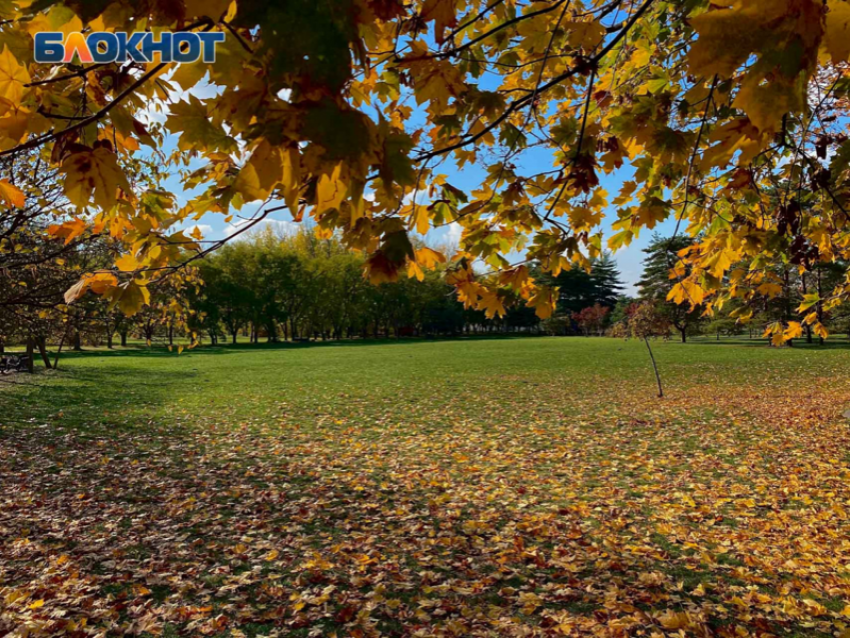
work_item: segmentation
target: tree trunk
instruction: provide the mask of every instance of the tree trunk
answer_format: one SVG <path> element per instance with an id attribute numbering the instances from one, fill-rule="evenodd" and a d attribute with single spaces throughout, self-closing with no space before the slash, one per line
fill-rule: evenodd
<path id="1" fill-rule="evenodd" d="M 231 334 L 232 334 L 232 345 L 236 345 L 237 341 L 237 337 L 238 329 L 237 330 L 233 330 Z"/>
<path id="2" fill-rule="evenodd" d="M 37 340 L 37 346 L 40 354 L 44 363 L 46 369 L 53 369 L 47 351 L 46 345 L 46 341 L 45 337 L 39 337 Z"/>
<path id="3" fill-rule="evenodd" d="M 107 332 L 107 346 L 110 351 L 113 347 L 113 334 L 111 330 L 110 330 L 108 331 Z"/>
<path id="4" fill-rule="evenodd" d="M 787 268 L 783 268 L 784 286 L 784 319 L 786 324 L 790 322 L 792 317 L 791 302 L 791 296 L 789 272 Z M 788 340 L 785 345 L 789 347 L 793 347 L 793 340 Z"/>
<path id="5" fill-rule="evenodd" d="M 817 317 L 819 323 L 823 323 L 823 310 L 822 301 L 820 301 L 820 296 L 822 295 L 821 276 L 821 270 L 818 266 L 817 273 L 817 289 L 819 300 L 816 307 Z M 819 340 L 820 345 L 824 345 L 824 339 L 820 335 Z"/>
<path id="6" fill-rule="evenodd" d="M 59 366 L 59 358 L 68 335 L 67 327 L 60 341 L 54 358 L 53 365 L 53 370 L 58 370 Z"/>
<path id="7" fill-rule="evenodd" d="M 127 332 L 126 331 L 120 333 L 120 343 L 122 347 L 126 347 L 127 345 Z"/>
<path id="8" fill-rule="evenodd" d="M 684 328 L 679 328 L 679 330 L 681 338 L 681 343 L 686 343 L 687 341 L 686 327 Z"/>
<path id="9" fill-rule="evenodd" d="M 656 379 L 658 390 L 658 397 L 663 399 L 663 391 L 661 379 L 659 373 L 657 366 L 648 338 L 644 337 L 644 340 L 649 352 L 652 364 Z"/>
<path id="10" fill-rule="evenodd" d="M 27 368 L 29 373 L 34 373 L 34 362 L 33 358 L 34 352 L 34 345 L 32 337 L 28 337 L 26 342 L 26 346 Z"/>
<path id="11" fill-rule="evenodd" d="M 79 331 L 75 331 L 72 340 L 73 345 L 72 347 L 74 351 L 82 351 L 81 335 Z"/>

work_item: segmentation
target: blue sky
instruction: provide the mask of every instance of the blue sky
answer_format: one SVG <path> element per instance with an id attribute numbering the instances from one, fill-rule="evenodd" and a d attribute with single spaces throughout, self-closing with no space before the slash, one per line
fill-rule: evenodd
<path id="1" fill-rule="evenodd" d="M 642 272 L 643 249 L 648 245 L 653 232 L 645 230 L 632 244 L 614 254 L 627 294 L 636 294 L 635 286 Z M 208 214 L 196 223 L 187 224 L 187 228 L 195 225 L 199 226 L 206 239 L 220 239 L 232 234 L 243 219 L 250 219 L 259 206 L 258 202 L 245 205 L 230 223 L 225 222 L 225 216 L 218 214 Z M 480 166 L 466 166 L 460 171 L 450 158 L 441 164 L 435 172 L 446 174 L 451 184 L 468 192 L 478 187 L 485 172 Z M 552 155 L 544 149 L 533 149 L 516 158 L 521 173 L 530 174 L 552 168 Z M 609 193 L 611 200 L 619 191 L 622 183 L 631 178 L 633 172 L 630 166 L 625 166 L 609 175 L 600 173 L 601 186 Z M 460 226 L 454 225 L 431 231 L 426 238 L 433 244 L 456 243 L 460 235 Z M 185 204 L 196 192 L 185 190 L 179 177 L 175 175 L 166 181 L 165 187 L 177 196 L 180 205 Z M 295 230 L 297 226 L 286 210 L 269 215 L 263 223 L 273 225 L 285 230 Z M 614 207 L 608 207 L 603 225 L 605 237 L 613 233 L 609 225 L 618 218 Z M 214 95 L 216 90 L 205 84 L 199 84 L 190 91 L 201 98 Z M 669 219 L 654 229 L 664 236 L 671 236 L 675 227 L 675 219 Z M 176 143 L 176 137 L 166 136 L 165 151 L 170 152 Z M 151 119 L 164 120 L 161 115 L 150 113 Z M 196 161 L 194 166 L 200 166 L 200 161 Z"/>

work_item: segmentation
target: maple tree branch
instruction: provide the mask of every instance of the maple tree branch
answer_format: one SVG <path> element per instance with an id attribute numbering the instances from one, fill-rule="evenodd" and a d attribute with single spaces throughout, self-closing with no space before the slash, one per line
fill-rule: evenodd
<path id="1" fill-rule="evenodd" d="M 531 118 L 535 111 L 535 101 L 546 65 L 549 60 L 552 47 L 559 28 L 563 19 L 571 4 L 571 0 L 567 0 L 552 31 L 543 56 L 533 91 L 531 92 L 530 101 L 531 108 L 529 108 L 522 126 L 518 131 L 522 132 L 528 125 Z M 516 134 L 503 158 L 497 179 L 494 181 L 494 185 L 498 185 L 502 178 L 507 163 L 514 154 L 515 150 L 520 138 L 520 134 Z M 489 205 L 492 201 L 496 194 L 495 188 L 489 199 L 484 205 Z"/>
<path id="2" fill-rule="evenodd" d="M 170 64 L 164 62 L 157 65 L 119 93 L 111 102 L 95 113 L 78 121 L 74 124 L 59 131 L 52 131 L 7 150 L 0 152 L 0 158 L 13 155 L 25 150 L 31 149 L 56 140 L 63 136 L 86 127 L 101 120 L 115 108 L 129 97 L 149 80 Z M 209 31 L 215 24 L 207 20 L 201 24 L 206 24 L 204 32 Z"/>
<path id="3" fill-rule="evenodd" d="M 50 119 L 57 119 L 71 121 L 79 121 L 86 120 L 88 116 L 75 116 L 58 114 L 52 113 L 46 110 L 43 106 L 39 106 L 37 110 L 38 113 Z"/>
<path id="4" fill-rule="evenodd" d="M 577 161 L 580 155 L 583 144 L 589 112 L 589 108 L 592 96 L 596 75 L 595 70 L 592 70 L 591 77 L 588 86 L 584 107 L 581 128 L 576 147 L 576 151 L 568 166 L 574 165 Z M 544 217 L 544 221 L 550 221 L 551 215 L 569 184 L 568 176 L 565 176 L 565 180 L 550 207 Z"/>
<path id="5" fill-rule="evenodd" d="M 713 99 L 713 95 L 719 78 L 715 74 L 707 98 L 705 109 L 691 156 L 688 165 L 684 188 L 685 192 L 684 201 L 680 212 L 677 216 L 677 222 L 673 234 L 670 239 L 671 245 L 677 234 L 681 223 L 685 215 L 689 202 L 689 187 L 695 160 L 699 150 L 702 138 L 707 122 L 710 109 Z"/>
<path id="6" fill-rule="evenodd" d="M 84 77 L 88 73 L 110 65 L 115 63 L 110 62 L 108 63 L 98 63 L 75 72 L 70 73 L 54 77 L 28 83 L 23 86 L 26 88 L 37 87 L 65 81 L 71 79 Z"/>
<path id="7" fill-rule="evenodd" d="M 221 20 L 220 23 L 225 26 L 228 31 L 235 37 L 237 41 L 242 47 L 245 51 L 252 55 L 255 54 L 253 50 L 248 44 L 228 22 L 224 20 Z"/>
<path id="8" fill-rule="evenodd" d="M 474 38 L 461 45 L 450 50 L 438 53 L 432 56 L 425 57 L 424 59 L 433 58 L 437 58 L 450 57 L 473 46 L 479 42 L 488 38 L 492 35 L 508 27 L 528 19 L 549 13 L 553 11 L 565 3 L 569 4 L 571 0 L 557 0 L 555 3 L 546 8 L 520 15 L 506 21 L 498 25 L 489 31 Z"/>
<path id="9" fill-rule="evenodd" d="M 802 150 L 805 146 L 809 131 L 816 117 L 830 95 L 844 76 L 839 74 L 813 110 L 811 116 L 802 131 L 800 137 L 800 141 L 798 145 L 791 144 L 794 148 L 794 157 L 791 164 L 796 164 Z M 787 113 L 783 118 L 783 140 L 787 139 L 785 128 L 787 124 Z M 788 196 L 790 192 L 790 181 L 783 197 L 783 204 L 786 204 Z M 800 198 L 799 191 L 802 185 L 802 180 L 803 176 L 801 171 L 800 179 L 798 182 L 798 199 Z"/>
<path id="10" fill-rule="evenodd" d="M 59 131 L 52 131 L 36 138 L 0 153 L 0 157 L 13 155 L 25 150 L 31 149 L 56 140 L 61 137 L 101 120 L 151 78 L 161 71 L 168 63 L 161 63 L 135 81 L 99 111 L 78 121 L 74 124 Z"/>
<path id="11" fill-rule="evenodd" d="M 452 40 L 455 36 L 466 28 L 479 20 L 495 8 L 505 2 L 505 0 L 496 0 L 482 10 L 473 18 L 457 27 L 448 35 L 447 39 Z"/>
<path id="12" fill-rule="evenodd" d="M 599 53 L 592 57 L 586 65 L 574 67 L 550 80 L 541 86 L 538 93 L 542 93 L 575 75 L 588 67 L 595 68 L 599 63 L 622 39 L 631 29 L 637 21 L 649 8 L 655 0 L 645 0 L 641 6 L 629 19 L 623 27 Z M 465 140 L 461 140 L 453 144 L 421 154 L 415 158 L 415 161 L 423 161 L 464 147 L 477 141 L 504 121 L 514 112 L 531 100 L 531 93 L 514 101 L 508 106 L 502 114 L 476 134 L 472 135 L 467 135 Z"/>
<path id="13" fill-rule="evenodd" d="M 154 285 L 162 281 L 175 272 L 184 268 L 193 262 L 203 258 L 222 247 L 235 238 L 251 229 L 262 221 L 270 214 L 276 210 L 280 210 L 280 207 L 263 210 L 270 200 L 269 197 L 260 207 L 257 211 L 256 217 L 238 229 L 229 236 L 219 240 L 215 240 L 213 244 L 207 248 L 199 251 L 194 255 L 178 264 L 156 268 L 143 268 L 140 272 L 148 273 L 162 271 L 167 271 L 162 276 L 148 283 L 148 285 Z"/>

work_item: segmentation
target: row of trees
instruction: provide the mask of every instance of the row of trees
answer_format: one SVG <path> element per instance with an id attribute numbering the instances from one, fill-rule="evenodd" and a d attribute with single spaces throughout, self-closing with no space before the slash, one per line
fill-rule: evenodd
<path id="1" fill-rule="evenodd" d="M 556 314 L 542 323 L 524 303 L 506 304 L 506 315 L 487 318 L 484 311 L 464 308 L 440 268 L 376 286 L 363 276 L 366 256 L 346 249 L 336 238 L 320 239 L 308 229 L 288 236 L 267 230 L 221 248 L 192 268 L 178 271 L 150 288 L 146 305 L 130 317 L 98 295 L 85 295 L 70 306 L 64 303 L 64 293 L 82 273 L 106 267 L 118 251 L 110 237 L 85 235 L 66 242 L 20 223 L 14 229 L 21 268 L 0 270 L 0 355 L 8 343 L 24 344 L 50 368 L 53 364 L 47 350 L 48 343 L 75 350 L 86 344 L 112 346 L 116 341 L 125 346 L 130 338 L 175 345 L 179 341 L 235 342 L 240 334 L 257 341 L 475 334 L 506 331 L 590 336 L 629 333 L 629 320 L 640 306 L 645 315 L 651 306 L 656 328 L 661 325 L 684 341 L 693 334 L 760 334 L 766 325 L 791 319 L 796 308 L 814 293 L 832 287 L 845 276 L 846 268 L 841 262 L 804 271 L 790 263 L 770 264 L 772 290 L 748 304 L 732 299 L 707 317 L 702 308 L 667 300 L 677 280 L 669 274 L 680 251 L 691 245 L 692 239 L 655 237 L 647 249 L 636 298 L 627 296 L 614 260 L 606 253 L 594 261 L 589 271 L 577 268 L 562 271 L 554 277 L 531 265 L 531 275 L 546 285 L 560 288 Z M 834 331 L 850 332 L 850 315 L 839 308 L 827 313 L 815 302 L 813 312 Z M 807 324 L 802 335 L 810 341 L 817 336 Z M 50 196 L 54 187 L 47 179 L 44 196 Z M 11 227 L 0 230 L 12 235 Z"/>
<path id="2" fill-rule="evenodd" d="M 189 300 L 194 313 L 189 325 L 215 343 L 227 339 L 235 343 L 239 333 L 247 334 L 253 343 L 264 337 L 267 341 L 363 337 L 433 335 L 450 335 L 499 331 L 538 330 L 539 324 L 532 309 L 521 306 L 511 308 L 504 317 L 488 319 L 483 311 L 464 309 L 440 270 L 423 272 L 421 279 L 402 277 L 396 282 L 374 285 L 364 278 L 365 256 L 349 251 L 336 239 L 320 239 L 307 230 L 291 235 L 277 234 L 269 229 L 227 246 L 198 265 L 203 286 Z"/>
<path id="3" fill-rule="evenodd" d="M 817 324 L 826 325 L 831 333 L 850 335 L 850 310 L 842 306 L 826 310 L 821 299 L 847 277 L 848 265 L 841 261 L 813 264 L 804 269 L 791 258 L 760 264 L 744 262 L 736 265 L 740 272 L 762 271 L 765 282 L 759 296 L 733 297 L 722 304 L 715 304 L 709 314 L 705 304 L 678 303 L 668 298 L 679 280 L 672 273 L 682 252 L 695 244 L 694 238 L 681 235 L 670 237 L 655 235 L 644 251 L 643 271 L 634 297 L 622 294 L 623 287 L 613 260 L 606 254 L 594 262 L 589 273 L 579 269 L 564 271 L 545 283 L 560 287 L 557 313 L 544 324 L 549 334 L 581 334 L 585 335 L 620 334 L 627 328 L 629 313 L 635 313 L 638 305 L 652 307 L 659 320 L 656 325 L 664 325 L 684 343 L 691 335 L 747 335 L 751 338 L 762 335 L 767 327 L 791 323 L 799 307 L 809 304 L 814 321 L 801 324 L 801 336 L 808 342 L 824 339 L 813 327 Z"/>

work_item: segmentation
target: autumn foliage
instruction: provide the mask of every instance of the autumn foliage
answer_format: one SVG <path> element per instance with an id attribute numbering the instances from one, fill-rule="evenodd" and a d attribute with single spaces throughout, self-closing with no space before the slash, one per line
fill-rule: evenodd
<path id="1" fill-rule="evenodd" d="M 802 271 L 848 257 L 847 182 L 850 152 L 846 134 L 850 7 L 844 0 L 730 0 L 720 3 L 647 0 L 554 0 L 547 2 L 460 0 L 297 0 L 280 4 L 256 0 L 152 0 L 141 3 L 9 0 L 0 5 L 0 156 L 10 158 L 32 148 L 61 173 L 72 208 L 51 231 L 67 239 L 104 231 L 123 241 L 125 254 L 114 272 L 87 274 L 66 298 L 70 303 L 88 291 L 104 294 L 131 313 L 147 302 L 146 287 L 190 259 L 221 245 L 184 234 L 187 222 L 216 213 L 230 219 L 252 201 L 248 227 L 277 210 L 287 210 L 294 220 L 312 219 L 321 234 L 338 233 L 347 246 L 367 253 L 367 275 L 379 283 L 444 262 L 462 301 L 496 316 L 518 298 L 546 317 L 554 306 L 555 292 L 536 284 L 516 256 L 538 262 L 549 272 L 585 267 L 607 247 L 616 250 L 665 219 L 676 218 L 677 231 L 698 239 L 677 256 L 671 300 L 712 310 L 734 299 L 741 304 L 738 320 L 748 321 L 754 300 L 777 286 L 767 265 L 783 259 Z M 215 64 L 161 63 L 37 65 L 32 59 L 32 36 L 39 31 L 88 31 L 188 30 L 224 32 Z M 133 180 L 133 164 L 145 161 L 179 174 L 196 195 L 186 204 Z M 413 250 L 411 235 L 453 223 L 462 227 L 461 251 L 451 256 Z M 799 320 L 823 332 L 818 316 L 845 300 L 846 281 L 801 306 Z M 0 181 L 0 200 L 7 215 L 33 199 L 26 186 L 8 172 Z M 617 193 L 600 187 L 601 175 L 626 170 Z M 481 176 L 477 188 L 458 187 L 457 169 Z M 779 344 L 799 328 L 784 323 L 771 331 Z M 166 135 L 177 141 L 172 153 L 162 151 Z M 615 232 L 606 238 L 601 230 L 612 221 Z"/>

